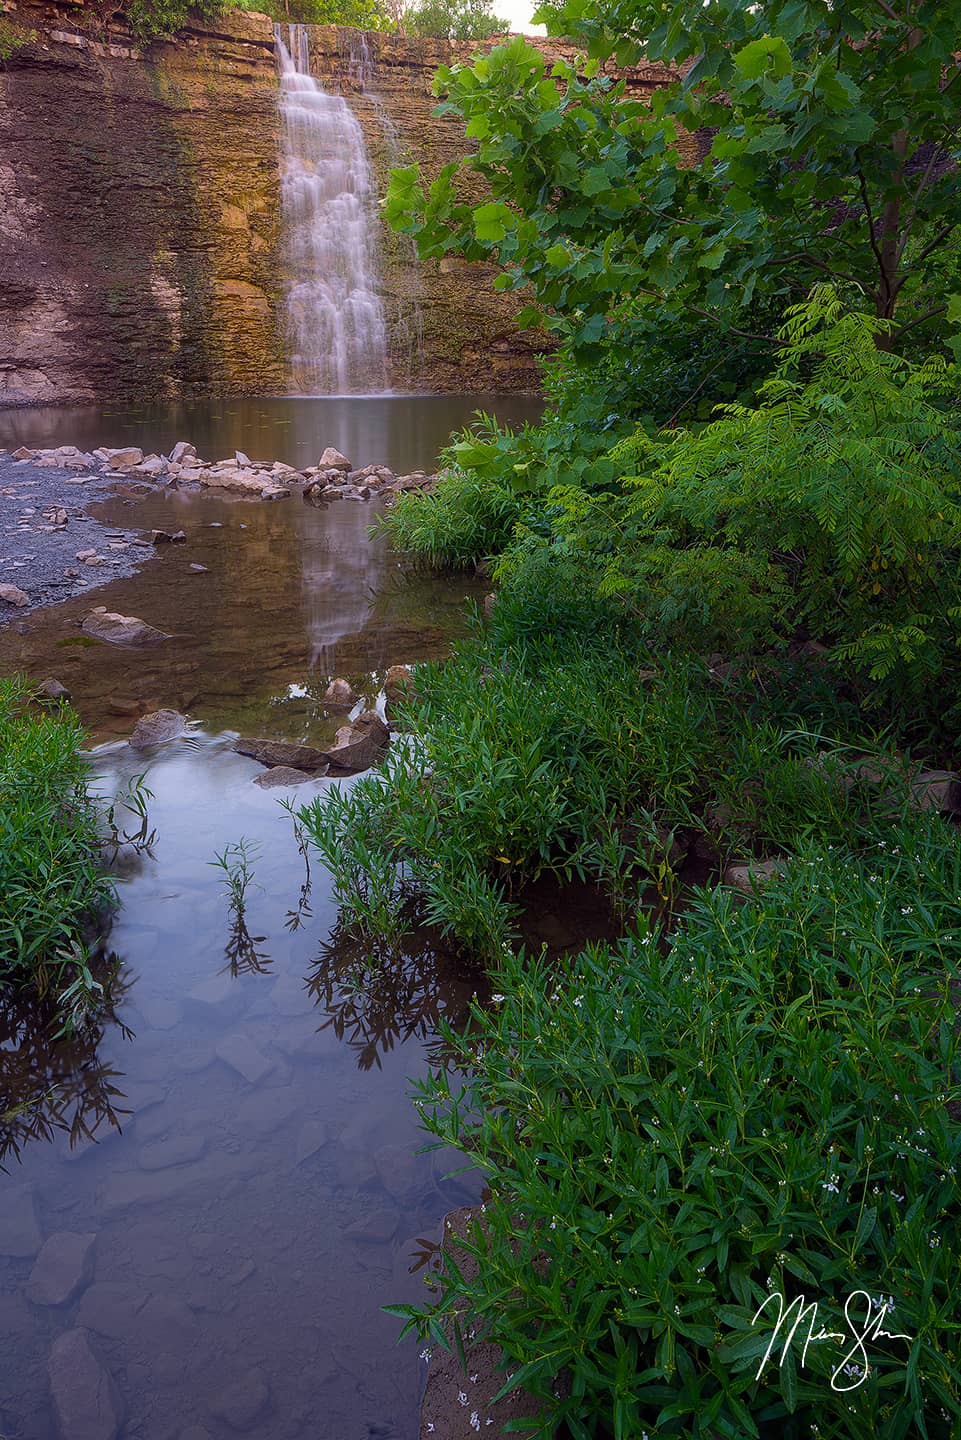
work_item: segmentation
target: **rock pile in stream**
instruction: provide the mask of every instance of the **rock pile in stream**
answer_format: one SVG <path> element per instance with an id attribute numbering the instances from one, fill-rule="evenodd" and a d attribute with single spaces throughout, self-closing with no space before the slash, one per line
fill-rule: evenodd
<path id="1" fill-rule="evenodd" d="M 71 446 L 33 450 L 23 446 L 12 454 L 12 460 L 39 467 L 70 470 L 76 473 L 95 472 L 109 479 L 136 479 L 175 487 L 190 486 L 223 491 L 268 501 L 284 499 L 297 492 L 312 501 L 338 498 L 364 502 L 381 495 L 390 496 L 408 491 L 431 489 L 438 476 L 420 470 L 398 476 L 387 465 L 373 464 L 356 470 L 349 459 L 333 447 L 325 447 L 316 464 L 300 470 L 282 461 L 255 461 L 239 450 L 231 457 L 215 461 L 201 460 L 191 442 L 179 441 L 168 455 L 146 454 L 138 447 L 100 448 L 88 453 Z"/>

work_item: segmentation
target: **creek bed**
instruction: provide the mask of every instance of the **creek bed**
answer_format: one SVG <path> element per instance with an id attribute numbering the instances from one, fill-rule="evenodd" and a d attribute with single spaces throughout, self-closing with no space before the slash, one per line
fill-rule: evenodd
<path id="1" fill-rule="evenodd" d="M 305 800 L 336 780 L 322 779 L 291 792 L 264 791 L 251 782 L 261 767 L 231 749 L 237 732 L 323 743 L 344 718 L 326 714 L 318 701 L 331 675 L 344 674 L 369 704 L 377 704 L 385 669 L 445 653 L 480 583 L 407 577 L 382 540 L 368 538 L 374 505 L 253 504 L 197 494 L 155 493 L 106 501 L 104 519 L 133 528 L 184 528 L 188 539 L 91 595 L 33 613 L 0 635 L 0 669 L 61 678 L 96 743 L 91 758 L 97 791 L 110 797 L 145 770 L 153 841 L 148 852 L 122 848 L 117 865 L 121 906 L 108 941 L 121 960 L 114 1016 L 83 1044 L 52 1043 L 34 1006 L 0 1003 L 0 1112 L 27 1105 L 0 1125 L 7 1174 L 0 1173 L 0 1433 L 8 1440 L 55 1440 L 59 1433 L 48 1368 L 65 1333 L 83 1329 L 96 1361 L 116 1384 L 126 1440 L 217 1440 L 245 1430 L 267 1440 L 414 1440 L 423 1365 L 380 1306 L 423 1294 L 420 1238 L 434 1234 L 444 1212 L 478 1196 L 477 1177 L 444 1178 L 463 1163 L 455 1153 L 425 1153 L 407 1081 L 427 1071 L 439 1014 L 458 1023 L 485 980 L 414 934 L 387 948 L 377 983 L 357 983 L 372 960 L 364 947 L 338 940 L 329 874 L 316 862 L 308 871 L 279 794 Z M 89 642 L 77 625 L 94 603 L 144 618 L 172 637 L 142 651 Z M 216 855 L 245 836 L 254 847 L 244 935 L 233 927 Z M 162 705 L 187 710 L 198 722 L 186 736 L 142 754 L 125 744 L 139 713 Z M 42 1303 L 44 1284 L 59 1284 L 56 1234 L 96 1237 L 73 1294 L 61 1304 Z M 69 1440 L 81 1440 L 90 1418 L 62 1400 L 60 1421 Z"/>

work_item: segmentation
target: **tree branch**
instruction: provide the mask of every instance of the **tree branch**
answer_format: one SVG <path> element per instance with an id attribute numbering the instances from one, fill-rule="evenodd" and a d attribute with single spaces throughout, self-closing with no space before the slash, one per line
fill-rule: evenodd
<path id="1" fill-rule="evenodd" d="M 892 341 L 898 340 L 906 333 L 939 314 L 946 312 L 948 306 L 944 305 L 940 305 L 931 308 L 922 315 L 900 327 L 892 333 Z"/>
<path id="2" fill-rule="evenodd" d="M 856 148 L 855 153 L 858 162 L 857 171 L 862 198 L 869 225 L 869 235 L 871 247 L 877 260 L 879 268 L 883 268 L 883 262 L 881 253 L 875 237 L 875 223 L 871 206 L 866 179 L 860 157 L 860 150 Z"/>
<path id="3" fill-rule="evenodd" d="M 916 258 L 909 269 L 922 263 L 932 251 L 939 247 L 944 241 L 957 227 L 958 222 L 950 222 L 925 246 Z"/>

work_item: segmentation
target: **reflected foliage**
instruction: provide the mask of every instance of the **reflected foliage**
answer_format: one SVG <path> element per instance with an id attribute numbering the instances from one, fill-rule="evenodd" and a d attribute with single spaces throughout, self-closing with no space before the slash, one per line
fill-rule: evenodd
<path id="1" fill-rule="evenodd" d="M 84 1140 L 92 1141 L 110 1129 L 121 1129 L 125 1115 L 122 1072 L 100 1058 L 97 1051 L 108 1027 L 116 1025 L 127 1040 L 134 1037 L 117 1013 L 131 981 L 112 956 L 113 966 L 101 977 L 102 995 L 99 1009 L 76 1034 L 65 1039 L 54 1036 L 59 1015 L 52 996 L 40 1001 L 9 989 L 0 991 L 0 1169 L 6 1170 L 31 1140 L 51 1141 L 58 1132 L 69 1134 L 71 1147 Z"/>
<path id="2" fill-rule="evenodd" d="M 439 949 L 437 931 L 415 926 L 391 941 L 371 942 L 337 929 L 323 946 L 308 978 L 308 989 L 328 1017 L 319 1029 L 330 1029 L 355 1052 L 360 1069 L 381 1068 L 381 1055 L 410 1040 L 427 1041 L 433 1064 L 443 1063 L 447 1047 L 436 1033 L 443 1021 L 457 1031 L 465 1023 L 473 996 L 486 997 L 487 982 L 483 974 Z"/>

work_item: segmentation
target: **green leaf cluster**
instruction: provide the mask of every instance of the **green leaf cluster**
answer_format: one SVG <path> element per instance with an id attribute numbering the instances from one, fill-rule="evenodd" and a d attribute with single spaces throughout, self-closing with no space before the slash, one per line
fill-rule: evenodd
<path id="1" fill-rule="evenodd" d="M 102 868 L 98 812 L 88 793 L 86 765 L 80 754 L 84 734 L 75 713 L 66 706 L 46 714 L 31 704 L 31 688 L 19 677 L 0 678 L 0 983 L 33 984 L 43 992 L 66 965 L 69 969 L 92 921 L 110 902 L 114 890 Z"/>
<path id="2" fill-rule="evenodd" d="M 475 1010 L 467 1034 L 444 1034 L 461 1069 L 441 1071 L 417 1089 L 423 1125 L 440 1143 L 458 1146 L 485 1175 L 490 1194 L 462 1249 L 476 1260 L 470 1281 L 450 1250 L 431 1302 L 391 1308 L 423 1332 L 465 1343 L 467 1327 L 503 1350 L 506 1392 L 521 1385 L 543 1402 L 541 1420 L 522 1427 L 543 1436 L 643 1437 L 880 1440 L 916 1435 L 948 1440 L 961 1428 L 961 1305 L 956 1284 L 961 1242 L 957 1219 L 961 1132 L 951 1116 L 961 1085 L 953 986 L 958 983 L 961 941 L 956 925 L 961 853 L 951 830 L 929 815 L 892 832 L 862 833 L 853 847 L 803 846 L 782 878 L 747 903 L 724 890 L 698 892 L 673 936 L 643 924 L 619 946 L 591 946 L 561 975 L 545 960 L 509 955 L 493 979 L 503 999 L 492 1011 Z M 815 1328 L 846 1337 L 802 1348 L 808 1325 L 762 1364 L 775 1325 L 769 1296 L 818 1302 Z M 885 1307 L 887 1332 L 856 1351 L 844 1304 L 859 1290 L 857 1333 Z"/>
<path id="3" fill-rule="evenodd" d="M 529 289 L 547 324 L 576 343 L 595 344 L 619 302 L 647 294 L 678 315 L 705 315 L 723 329 L 744 329 L 743 312 L 758 298 L 781 309 L 824 277 L 850 286 L 870 313 L 896 322 L 886 344 L 910 345 L 919 327 L 929 341 L 943 342 L 946 305 L 937 259 L 961 224 L 958 87 L 961 22 L 953 0 L 904 5 L 881 0 L 847 0 L 841 7 L 818 0 L 766 0 L 750 7 L 730 0 L 684 0 L 666 10 L 659 0 L 619 0 L 610 6 L 572 0 L 543 12 L 552 31 L 584 41 L 592 59 L 579 67 L 560 60 L 550 71 L 542 53 L 517 36 L 468 65 L 438 72 L 439 113 L 459 117 L 478 149 L 460 165 L 488 194 L 470 203 L 447 171 L 428 188 L 410 188 L 399 222 L 414 234 L 425 257 L 454 252 L 504 265 L 504 286 Z M 667 66 L 650 106 L 610 79 L 602 66 L 613 55 L 620 63 Z"/>

